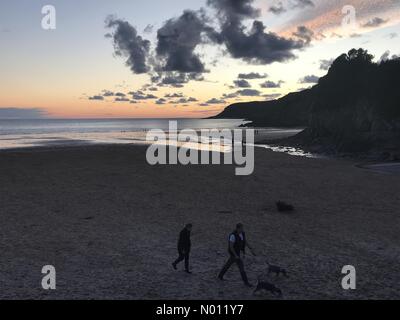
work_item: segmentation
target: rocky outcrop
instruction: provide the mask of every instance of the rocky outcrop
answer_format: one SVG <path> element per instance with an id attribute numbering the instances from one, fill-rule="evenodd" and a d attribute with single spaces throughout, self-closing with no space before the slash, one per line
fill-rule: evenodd
<path id="1" fill-rule="evenodd" d="M 341 55 L 333 63 L 327 75 L 321 78 L 316 86 L 308 90 L 291 94 L 275 101 L 234 105 L 227 108 L 217 117 L 236 117 L 251 120 L 255 126 L 307 126 L 304 131 L 290 141 L 315 148 L 320 148 L 334 152 L 363 152 L 384 153 L 393 158 L 400 157 L 400 91 L 398 87 L 400 80 L 400 58 L 376 63 L 372 62 L 373 57 L 366 51 L 361 49 L 357 50 L 353 49 L 349 53 Z"/>

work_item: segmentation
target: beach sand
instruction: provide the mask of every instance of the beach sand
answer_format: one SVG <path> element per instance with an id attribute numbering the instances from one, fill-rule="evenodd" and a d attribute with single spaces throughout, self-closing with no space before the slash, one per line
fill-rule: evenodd
<path id="1" fill-rule="evenodd" d="M 286 268 L 290 277 L 263 276 L 283 290 L 283 299 L 400 299 L 400 192 L 400 175 L 377 172 L 356 167 L 351 160 L 313 159 L 292 156 L 256 148 L 255 173 L 250 176 L 234 176 L 234 166 L 149 166 L 145 158 L 145 146 L 95 146 L 88 147 L 10 151 L 0 153 L 0 299 L 277 299 L 268 294 L 256 298 L 242 283 L 236 266 L 232 266 L 224 282 L 216 280 L 217 273 L 227 259 L 227 238 L 237 222 L 244 223 L 249 241 L 258 253 L 258 257 L 246 256 L 245 265 L 251 282 L 255 283 L 258 276 L 266 273 L 266 260 Z M 193 275 L 183 273 L 183 264 L 176 272 L 170 265 L 176 257 L 177 235 L 186 222 L 194 223 L 191 260 Z M 357 271 L 357 290 L 344 291 L 341 286 L 341 270 L 344 265 L 354 265 Z M 43 265 L 54 265 L 57 272 L 57 290 L 45 291 L 41 287 Z M 296 212 L 289 214 L 278 213 L 274 205 L 277 200 L 287 201 L 296 207 Z"/>

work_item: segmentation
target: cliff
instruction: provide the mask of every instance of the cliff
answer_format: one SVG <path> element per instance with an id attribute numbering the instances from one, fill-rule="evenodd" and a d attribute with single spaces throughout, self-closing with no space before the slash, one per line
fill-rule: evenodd
<path id="1" fill-rule="evenodd" d="M 243 118 L 253 121 L 252 126 L 307 126 L 305 130 L 290 141 L 303 145 L 312 146 L 329 150 L 333 152 L 364 152 L 375 151 L 398 155 L 400 148 L 400 91 L 398 87 L 400 82 L 400 58 L 373 63 L 373 56 L 363 49 L 353 50 L 348 53 L 339 56 L 333 63 L 326 76 L 322 77 L 312 89 L 290 94 L 276 101 L 244 103 L 229 106 L 216 117 Z"/>

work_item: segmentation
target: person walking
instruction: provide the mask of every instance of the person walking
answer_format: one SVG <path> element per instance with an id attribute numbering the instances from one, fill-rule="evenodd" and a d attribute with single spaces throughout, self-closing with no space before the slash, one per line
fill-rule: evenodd
<path id="1" fill-rule="evenodd" d="M 241 253 L 245 254 L 246 247 L 250 249 L 251 253 L 255 256 L 256 255 L 253 250 L 250 246 L 246 239 L 246 237 L 243 224 L 238 223 L 235 230 L 229 235 L 228 248 L 228 252 L 230 256 L 228 260 L 223 267 L 218 276 L 218 278 L 222 281 L 225 274 L 234 263 L 236 263 L 239 269 L 242 279 L 246 286 L 252 287 L 248 280 L 247 275 L 245 271 L 243 261 L 241 257 Z"/>
<path id="2" fill-rule="evenodd" d="M 191 242 L 190 235 L 191 237 L 192 223 L 191 225 L 190 223 L 186 225 L 184 229 L 180 232 L 178 242 L 178 252 L 179 256 L 178 257 L 172 264 L 173 268 L 177 271 L 177 266 L 181 261 L 185 260 L 185 272 L 189 273 L 190 274 L 191 273 L 189 267 L 189 258 L 191 247 Z"/>

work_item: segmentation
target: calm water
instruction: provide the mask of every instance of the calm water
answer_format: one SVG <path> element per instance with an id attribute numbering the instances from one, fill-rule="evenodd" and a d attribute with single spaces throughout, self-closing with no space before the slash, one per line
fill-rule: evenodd
<path id="1" fill-rule="evenodd" d="M 147 144 L 146 139 L 147 131 L 151 129 L 161 129 L 167 131 L 169 127 L 169 121 L 174 119 L 89 119 L 70 120 L 58 119 L 12 120 L 4 120 L 0 119 L 0 149 L 8 149 L 47 146 L 67 146 L 97 144 Z M 243 120 L 227 119 L 177 119 L 178 130 L 187 129 L 192 129 L 196 130 L 205 129 L 234 129 L 247 122 Z M 282 138 L 290 136 L 298 133 L 300 129 L 261 128 L 256 130 L 256 140 L 264 140 Z M 300 150 L 293 150 L 281 149 L 275 147 L 271 150 L 279 152 L 286 152 L 290 154 L 304 156 L 310 156 Z M 269 145 L 260 145 L 258 146 L 269 149 Z"/>

